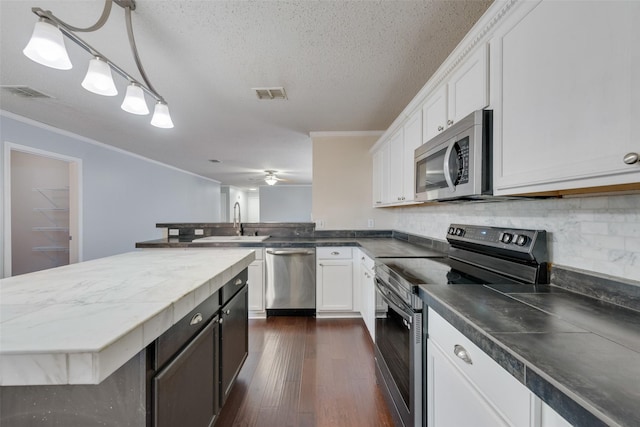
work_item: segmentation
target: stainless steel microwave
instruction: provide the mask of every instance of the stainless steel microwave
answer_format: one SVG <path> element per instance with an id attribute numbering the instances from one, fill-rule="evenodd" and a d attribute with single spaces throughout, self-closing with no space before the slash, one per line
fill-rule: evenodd
<path id="1" fill-rule="evenodd" d="M 478 110 L 459 121 L 415 150 L 415 201 L 426 201 L 467 200 L 482 199 L 492 195 L 492 110 Z"/>

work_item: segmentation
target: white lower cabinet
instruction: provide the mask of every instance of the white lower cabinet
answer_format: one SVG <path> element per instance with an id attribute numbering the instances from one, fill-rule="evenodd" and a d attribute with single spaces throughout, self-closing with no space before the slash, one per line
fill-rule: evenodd
<path id="1" fill-rule="evenodd" d="M 569 423 L 553 409 L 542 401 L 479 348 L 438 314 L 429 308 L 428 312 L 429 338 L 427 342 L 427 383 L 425 387 L 427 395 L 427 427 L 496 427 L 500 426 L 519 427 L 571 427 Z"/>
<path id="2" fill-rule="evenodd" d="M 264 249 L 256 249 L 256 259 L 248 266 L 248 303 L 249 317 L 254 318 L 261 318 L 266 317 L 265 304 L 264 273 L 264 262 L 263 255 Z"/>
<path id="3" fill-rule="evenodd" d="M 316 253 L 317 262 L 316 269 L 316 312 L 319 317 L 351 317 L 359 315 L 359 312 L 354 311 L 353 278 L 353 267 L 352 248 L 346 247 L 318 247 Z"/>
<path id="4" fill-rule="evenodd" d="M 429 339 L 427 345 L 427 402 L 428 426 L 433 427 L 454 427 L 463 426 L 486 427 L 507 426 L 530 427 L 532 422 L 533 401 L 531 392 L 445 320 L 432 310 L 428 310 Z"/>
<path id="5" fill-rule="evenodd" d="M 361 252 L 360 255 L 360 279 L 361 301 L 361 314 L 368 331 L 373 341 L 375 341 L 375 324 L 376 298 L 375 279 L 373 270 L 374 266 L 374 260 Z"/>

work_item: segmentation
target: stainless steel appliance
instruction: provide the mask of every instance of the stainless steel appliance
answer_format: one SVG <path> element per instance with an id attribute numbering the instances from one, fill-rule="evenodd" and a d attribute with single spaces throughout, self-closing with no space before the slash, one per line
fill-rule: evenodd
<path id="1" fill-rule="evenodd" d="M 516 286 L 544 286 L 548 281 L 548 257 L 545 231 L 452 224 L 447 231 L 447 239 L 450 245 L 449 256 L 445 258 L 376 258 L 376 284 L 378 293 L 386 303 L 386 309 L 378 312 L 376 320 L 376 374 L 390 408 L 399 426 L 414 427 L 426 425 L 426 397 L 423 393 L 426 376 L 425 366 L 427 330 L 421 301 L 417 294 L 417 286 L 431 284 L 442 285 L 473 284 L 489 286 L 497 289 Z"/>
<path id="2" fill-rule="evenodd" d="M 462 119 L 415 150 L 415 199 L 419 201 L 434 201 L 458 199 L 481 199 L 492 194 L 492 110 L 479 110 Z"/>
<path id="3" fill-rule="evenodd" d="M 265 291 L 267 316 L 276 315 L 315 315 L 316 305 L 316 265 L 315 248 L 266 248 L 266 287 Z"/>

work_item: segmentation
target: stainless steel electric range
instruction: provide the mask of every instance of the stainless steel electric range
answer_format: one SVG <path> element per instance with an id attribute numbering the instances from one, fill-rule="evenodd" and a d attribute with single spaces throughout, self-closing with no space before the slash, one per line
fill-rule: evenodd
<path id="1" fill-rule="evenodd" d="M 420 427 L 426 425 L 425 407 L 426 397 L 423 393 L 426 370 L 424 364 L 426 353 L 426 327 L 423 323 L 422 309 L 423 305 L 417 294 L 417 286 L 432 284 L 496 284 L 518 286 L 544 284 L 548 283 L 548 256 L 546 231 L 535 230 L 452 224 L 447 231 L 447 239 L 450 245 L 448 257 L 434 258 L 377 258 L 375 267 L 377 296 L 383 300 L 382 308 L 376 311 L 375 342 L 376 375 L 398 427 Z"/>

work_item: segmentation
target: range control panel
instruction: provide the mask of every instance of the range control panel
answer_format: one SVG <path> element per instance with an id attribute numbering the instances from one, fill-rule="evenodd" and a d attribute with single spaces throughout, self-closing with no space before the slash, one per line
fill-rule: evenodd
<path id="1" fill-rule="evenodd" d="M 477 250 L 491 252 L 497 249 L 501 252 L 511 252 L 515 253 L 528 254 L 532 256 L 546 256 L 547 248 L 546 235 L 546 231 L 542 230 L 537 230 L 506 228 L 456 224 L 451 224 L 447 231 L 447 239 L 452 246 L 461 246 L 459 247 L 472 246 Z"/>

